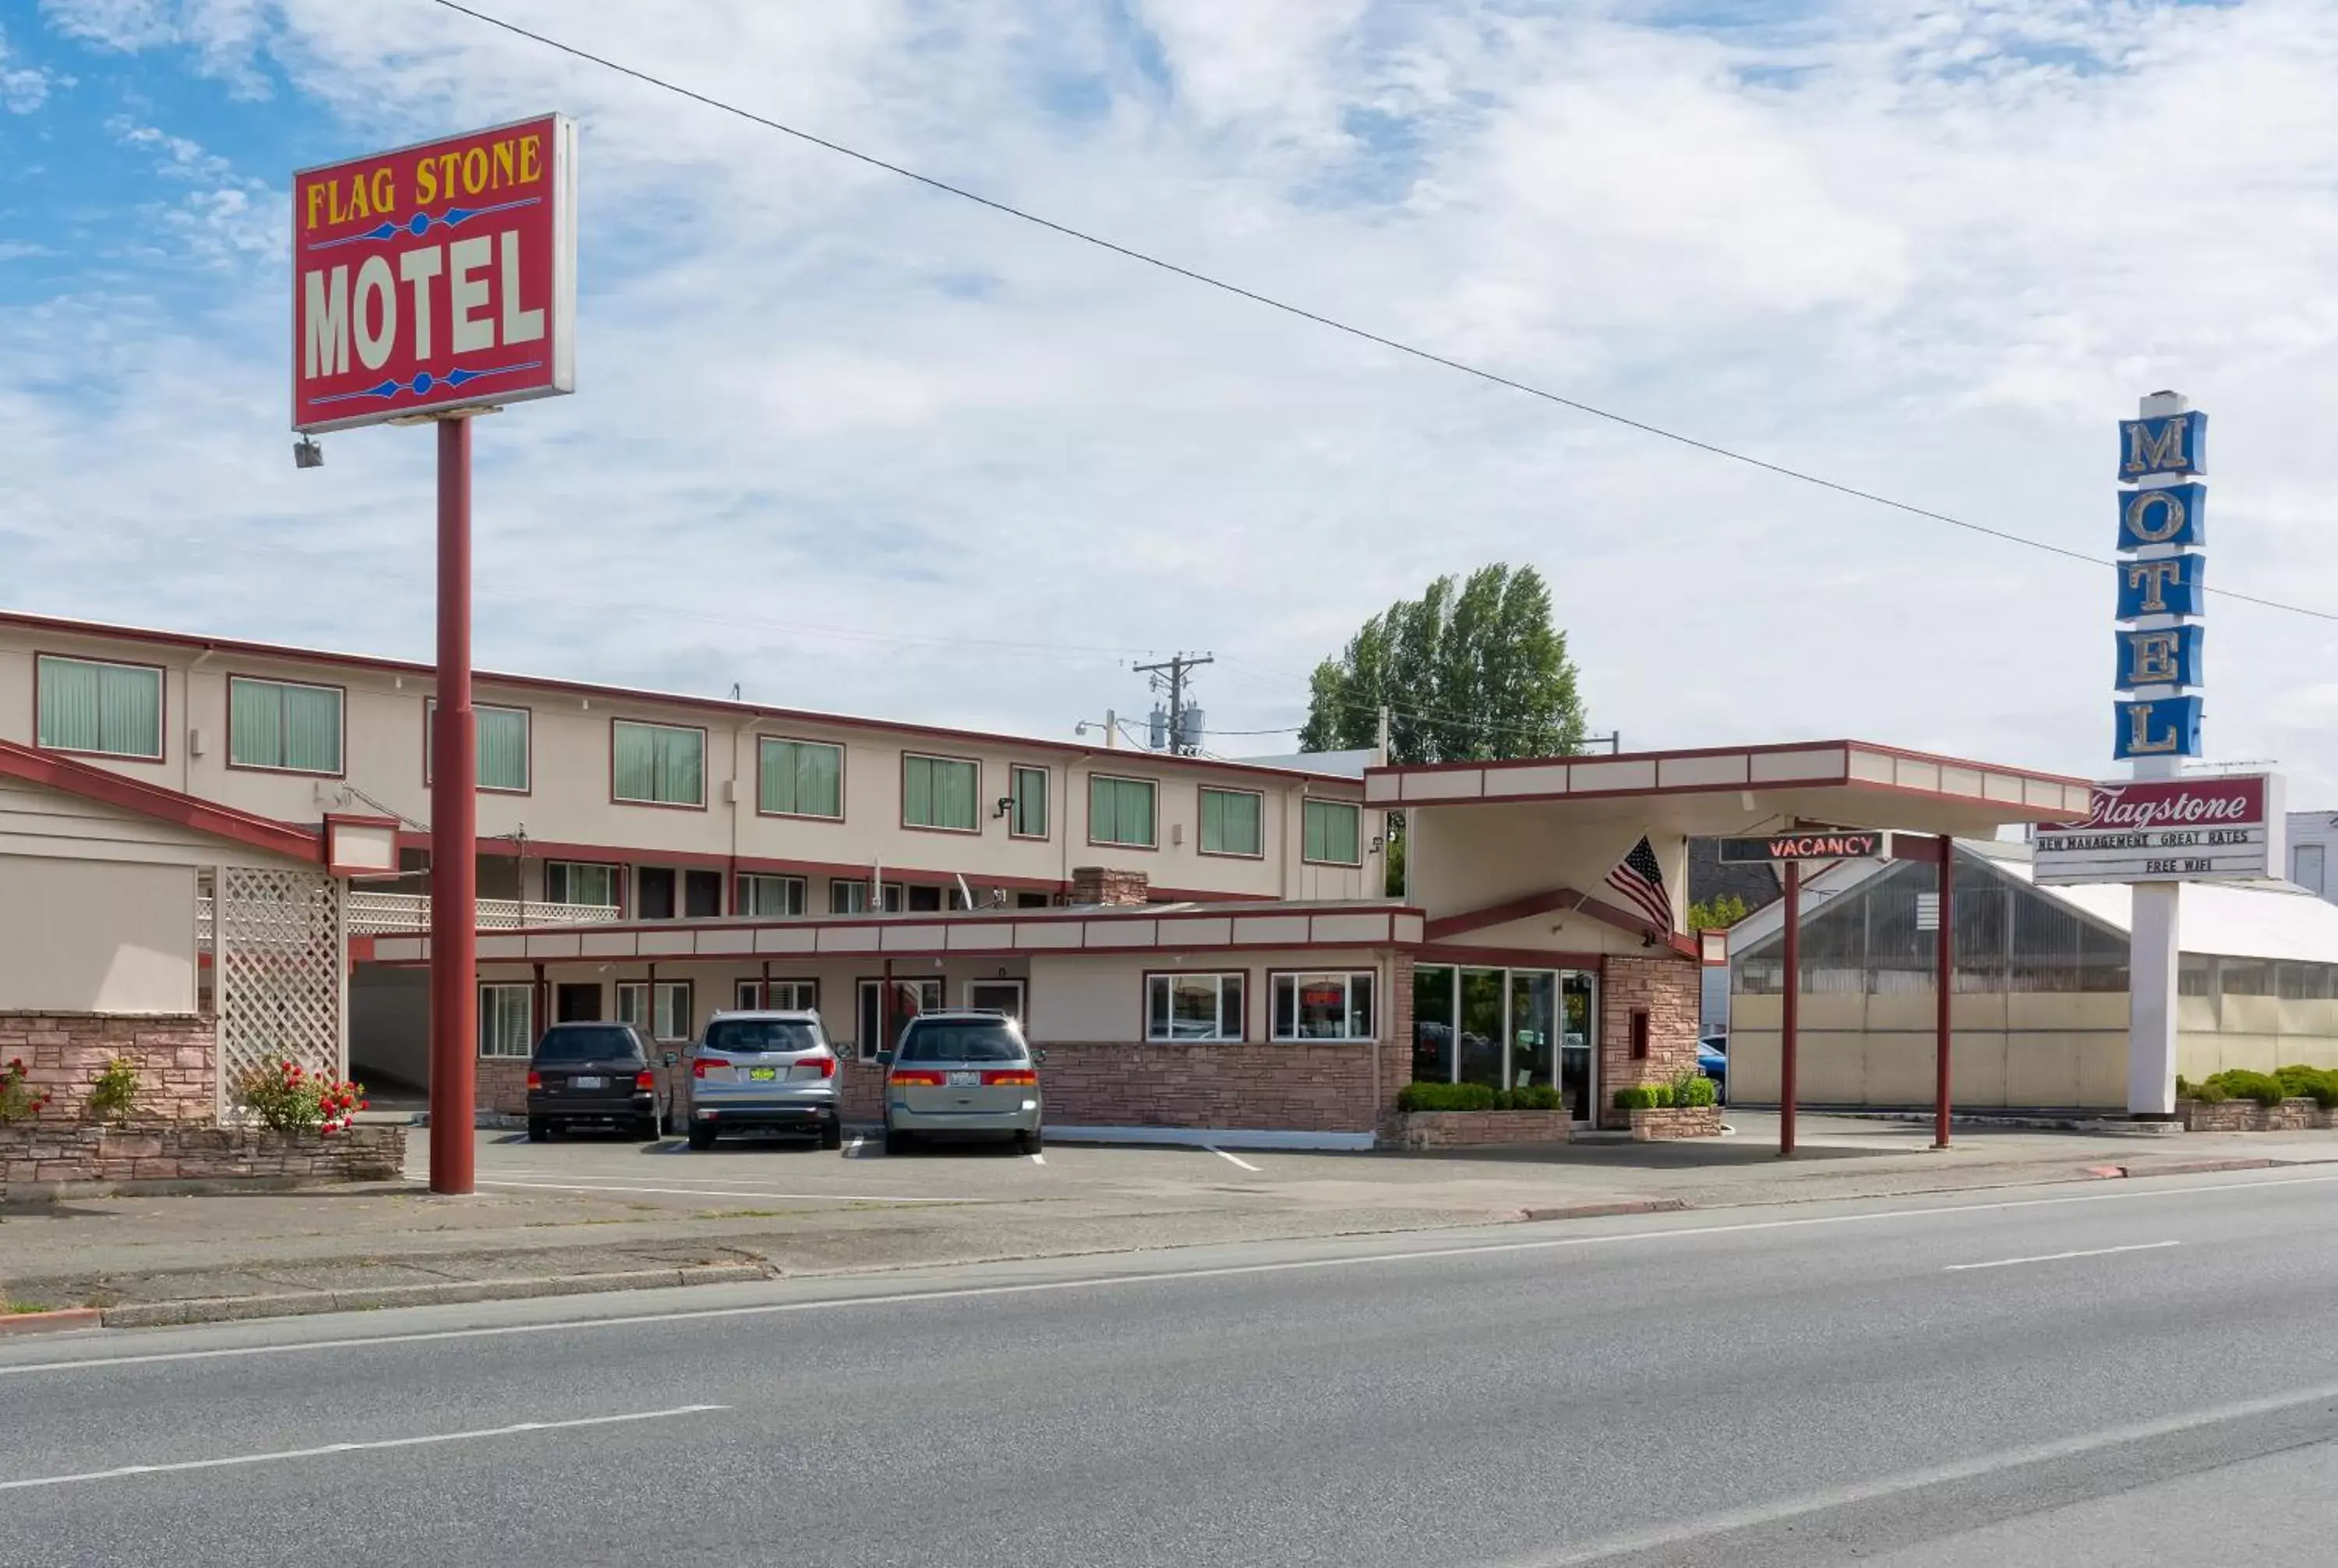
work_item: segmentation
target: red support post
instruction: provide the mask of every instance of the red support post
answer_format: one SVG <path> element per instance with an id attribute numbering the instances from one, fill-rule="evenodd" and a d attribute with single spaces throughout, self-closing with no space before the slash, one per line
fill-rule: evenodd
<path id="1" fill-rule="evenodd" d="M 1795 1151 L 1799 1003 L 1801 975 L 1800 909 L 1800 863 L 1790 859 L 1783 865 L 1783 974 L 1781 1044 L 1780 1157 L 1792 1156 Z"/>
<path id="2" fill-rule="evenodd" d="M 1952 1011 L 1954 961 L 1952 893 L 1953 873 L 1953 839 L 1944 834 L 1938 838 L 1940 859 L 1938 877 L 1938 929 L 1936 935 L 1936 1038 L 1935 1148 L 1947 1149 L 1950 1142 Z"/>
<path id="3" fill-rule="evenodd" d="M 475 1063 L 476 1045 L 476 723 L 471 693 L 471 419 L 455 416 L 437 420 L 438 532 L 437 694 L 431 799 L 431 1057 L 429 1075 L 430 1187 L 435 1194 L 467 1195 L 474 1191 Z"/>

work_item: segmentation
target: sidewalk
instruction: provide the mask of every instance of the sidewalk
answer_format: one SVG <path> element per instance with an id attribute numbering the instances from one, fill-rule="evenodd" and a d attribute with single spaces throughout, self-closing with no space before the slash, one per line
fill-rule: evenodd
<path id="1" fill-rule="evenodd" d="M 2338 1161 L 2338 1133 L 2127 1137 L 1959 1127 L 1950 1151 L 1932 1151 L 1929 1126 L 1805 1115 L 1797 1159 L 1777 1159 L 1773 1115 L 1739 1114 L 1732 1138 L 1673 1144 L 1610 1143 L 1447 1155 L 1221 1154 L 1203 1149 L 1053 1146 L 1040 1162 L 980 1148 L 889 1160 L 865 1145 L 837 1155 L 784 1144 L 725 1146 L 707 1153 L 614 1142 L 531 1145 L 513 1134 L 479 1133 L 477 1195 L 441 1200 L 422 1190 L 421 1140 L 409 1183 L 290 1193 L 72 1200 L 0 1210 L 0 1280 L 17 1308 L 101 1306 L 115 1326 L 584 1290 L 1504 1222 L 1599 1210 L 1728 1207 L 2089 1181 L 2234 1165 Z"/>

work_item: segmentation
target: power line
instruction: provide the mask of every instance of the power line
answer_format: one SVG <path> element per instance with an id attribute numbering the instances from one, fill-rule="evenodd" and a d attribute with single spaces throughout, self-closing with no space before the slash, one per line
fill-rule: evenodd
<path id="1" fill-rule="evenodd" d="M 431 3 L 572 56 L 807 143 L 1075 240 L 1398 353 L 1697 451 L 1872 505 L 2081 563 L 2114 566 L 2115 560 L 1993 527 L 1759 457 L 1586 402 L 1397 339 L 1145 252 L 845 145 L 451 0 Z M 2205 589 L 2223 598 L 2337 622 L 2338 613 L 2224 588 Z"/>

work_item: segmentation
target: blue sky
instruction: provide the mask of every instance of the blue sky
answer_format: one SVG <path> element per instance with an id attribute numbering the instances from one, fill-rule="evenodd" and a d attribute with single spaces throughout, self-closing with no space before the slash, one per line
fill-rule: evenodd
<path id="1" fill-rule="evenodd" d="M 282 205 L 291 168 L 556 106 L 579 118 L 583 193 L 579 395 L 517 408 L 480 427 L 480 660 L 509 668 L 1068 736 L 1075 722 L 1148 701 L 1127 663 L 1184 646 L 1217 653 L 1200 687 L 1216 730 L 1296 725 L 1308 667 L 1388 601 L 1494 559 L 1548 575 L 1596 729 L 1652 747 L 1845 733 L 2093 774 L 2108 768 L 2108 574 L 1766 478 L 1410 362 L 1014 223 L 565 58 L 416 0 L 7 0 L 0 28 L 0 605 L 422 657 L 429 645 L 427 438 L 389 428 L 329 436 L 325 468 L 296 475 L 288 454 Z M 2095 552 L 2110 539 L 2112 424 L 2143 390 L 2177 385 L 2217 418 L 2213 582 L 2338 609 L 2338 544 L 2325 524 L 2338 235 L 2337 0 L 2180 6 L 2127 0 L 1535 5 L 1496 0 L 856 0 L 851 5 L 481 0 L 498 15 L 1113 238 L 1554 389 L 1975 519 Z M 2338 805 L 2338 639 L 2326 622 L 2223 603 L 2208 630 L 2211 750 L 2290 768 L 2295 803 Z M 1273 750 L 1280 738 L 1226 734 L 1225 752 Z"/>

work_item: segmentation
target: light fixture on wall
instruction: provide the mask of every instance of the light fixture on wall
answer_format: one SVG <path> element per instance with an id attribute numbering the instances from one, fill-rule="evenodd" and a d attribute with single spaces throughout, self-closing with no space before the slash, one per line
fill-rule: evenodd
<path id="1" fill-rule="evenodd" d="M 1376 836 L 1370 840 L 1370 852 L 1376 855 L 1383 851 L 1385 845 L 1385 836 Z"/>
<path id="2" fill-rule="evenodd" d="M 1013 804 L 1013 797 L 1000 797 L 997 801 L 994 812 L 994 818 L 1002 818 L 1009 816 Z"/>

